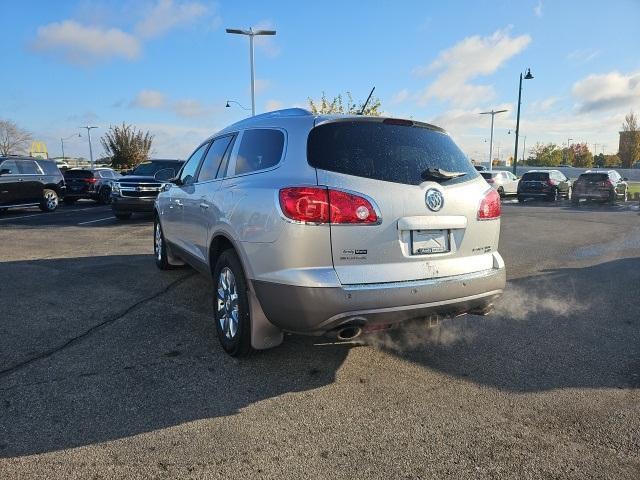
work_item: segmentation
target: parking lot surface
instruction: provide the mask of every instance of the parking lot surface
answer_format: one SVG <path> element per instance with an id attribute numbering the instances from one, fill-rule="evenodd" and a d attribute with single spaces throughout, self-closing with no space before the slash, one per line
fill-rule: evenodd
<path id="1" fill-rule="evenodd" d="M 228 357 L 218 345 L 211 317 L 211 284 L 191 269 L 158 272 L 152 258 L 152 224 L 144 217 L 122 223 L 112 218 L 109 208 L 82 202 L 49 214 L 20 209 L 0 215 L 0 478 L 475 478 L 640 478 L 640 212 L 632 205 L 603 206 L 506 202 L 503 209 L 501 247 L 509 275 L 508 287 L 494 314 L 486 317 L 468 316 L 442 322 L 437 327 L 408 326 L 405 330 L 369 338 L 365 345 L 334 344 L 324 339 L 287 336 L 282 346 L 239 361 Z"/>

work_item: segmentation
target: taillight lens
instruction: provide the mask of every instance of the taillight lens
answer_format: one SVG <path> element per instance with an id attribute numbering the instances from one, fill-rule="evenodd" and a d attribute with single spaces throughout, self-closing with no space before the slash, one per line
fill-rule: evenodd
<path id="1" fill-rule="evenodd" d="M 370 201 L 358 195 L 322 187 L 289 187 L 280 190 L 279 195 L 280 206 L 285 216 L 296 221 L 310 223 L 358 224 L 369 224 L 378 222 L 378 218 L 374 208 Z"/>
<path id="2" fill-rule="evenodd" d="M 480 204 L 478 212 L 478 220 L 487 220 L 499 218 L 501 214 L 501 206 L 500 197 L 497 191 L 491 188 L 485 195 Z"/>
<path id="3" fill-rule="evenodd" d="M 487 181 L 486 182 L 490 184 L 491 184 L 495 183 L 494 179 L 490 178 L 485 180 Z"/>
<path id="4" fill-rule="evenodd" d="M 315 187 L 288 187 L 280 190 L 279 195 L 280 205 L 283 212 L 287 217 L 295 221 L 317 223 L 327 223 L 329 220 L 329 197 L 327 188 Z"/>
<path id="5" fill-rule="evenodd" d="M 546 182 L 547 185 L 553 187 L 557 185 L 557 182 L 551 179 L 548 179 Z"/>
<path id="6" fill-rule="evenodd" d="M 96 183 L 97 179 L 94 177 L 89 177 L 91 178 L 86 178 L 83 180 L 87 183 L 92 184 Z"/>
<path id="7" fill-rule="evenodd" d="M 376 223 L 378 219 L 372 204 L 366 199 L 358 195 L 336 190 L 329 190 L 330 214 L 331 223 L 338 224 L 357 224 Z"/>

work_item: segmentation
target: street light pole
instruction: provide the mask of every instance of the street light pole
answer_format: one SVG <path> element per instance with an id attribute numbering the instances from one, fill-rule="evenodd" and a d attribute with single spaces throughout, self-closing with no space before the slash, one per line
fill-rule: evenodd
<path id="1" fill-rule="evenodd" d="M 98 128 L 97 126 L 85 126 L 79 128 L 86 128 L 87 130 L 89 144 L 90 156 L 90 163 L 92 170 L 94 167 L 94 163 L 92 149 L 92 144 L 90 132 L 92 128 L 93 129 Z"/>
<path id="2" fill-rule="evenodd" d="M 483 115 L 490 114 L 491 116 L 491 130 L 490 141 L 489 164 L 489 171 L 492 171 L 492 157 L 493 145 L 494 123 L 494 119 L 495 115 L 501 113 L 509 111 L 507 110 L 502 110 L 494 111 L 493 109 L 490 111 L 486 112 L 482 112 L 479 114 Z"/>
<path id="3" fill-rule="evenodd" d="M 254 37 L 264 35 L 276 35 L 276 30 L 258 30 L 254 31 L 251 27 L 247 30 L 237 29 L 232 29 L 226 28 L 227 33 L 244 35 L 249 36 L 250 42 L 250 62 L 251 84 L 251 92 L 252 116 L 255 116 L 255 79 L 254 56 Z"/>
<path id="4" fill-rule="evenodd" d="M 515 149 L 513 167 L 513 174 L 516 175 L 517 173 L 517 160 L 518 146 L 519 132 L 520 114 L 521 102 L 522 84 L 523 76 L 520 72 L 519 83 L 518 103 L 517 110 L 517 119 L 515 135 Z M 526 80 L 534 78 L 529 68 L 527 72 L 524 77 Z"/>
<path id="5" fill-rule="evenodd" d="M 523 136 L 523 144 L 522 157 L 522 161 L 524 165 L 525 154 L 526 152 L 526 136 Z"/>

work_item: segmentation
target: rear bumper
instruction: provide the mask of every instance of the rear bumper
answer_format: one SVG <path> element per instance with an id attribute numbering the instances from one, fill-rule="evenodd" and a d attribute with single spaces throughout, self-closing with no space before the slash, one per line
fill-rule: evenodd
<path id="1" fill-rule="evenodd" d="M 118 212 L 153 212 L 154 206 L 155 198 L 146 198 L 124 197 L 112 195 L 112 210 Z"/>
<path id="2" fill-rule="evenodd" d="M 540 198 L 549 197 L 554 195 L 554 190 L 549 189 L 551 190 L 541 191 L 519 191 L 517 194 L 518 196 L 528 198 Z"/>
<path id="3" fill-rule="evenodd" d="M 253 284 L 257 297 L 266 316 L 272 324 L 286 331 L 312 335 L 322 335 L 343 325 L 356 323 L 360 325 L 393 324 L 409 320 L 437 315 L 446 317 L 483 309 L 492 304 L 503 291 L 506 281 L 506 273 L 501 257 L 496 254 L 496 263 L 493 269 L 461 275 L 417 281 L 354 285 L 347 285 L 340 287 L 304 287 L 254 280 Z"/>
<path id="4" fill-rule="evenodd" d="M 601 190 L 579 191 L 581 190 L 576 191 L 574 190 L 572 195 L 574 199 L 599 199 L 603 200 L 608 199 L 614 194 L 609 190 Z"/>

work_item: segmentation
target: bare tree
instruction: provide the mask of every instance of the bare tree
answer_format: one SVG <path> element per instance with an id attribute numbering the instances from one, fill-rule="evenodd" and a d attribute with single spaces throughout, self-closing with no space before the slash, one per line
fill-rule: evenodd
<path id="1" fill-rule="evenodd" d="M 0 155 L 6 156 L 12 154 L 23 154 L 28 151 L 28 147 L 32 139 L 32 135 L 27 131 L 19 127 L 15 122 L 8 120 L 0 119 Z"/>
<path id="2" fill-rule="evenodd" d="M 629 111 L 631 112 L 625 116 L 625 120 L 622 125 L 623 131 L 628 132 L 635 132 L 639 131 L 638 128 L 638 122 L 637 115 L 633 111 Z"/>
<path id="3" fill-rule="evenodd" d="M 322 92 L 321 100 L 314 100 L 308 97 L 308 101 L 311 112 L 315 114 L 359 114 L 362 110 L 362 106 L 355 103 L 350 92 L 346 92 L 347 101 L 345 106 L 342 94 L 338 95 L 331 100 L 327 99 L 325 92 Z M 363 115 L 368 116 L 380 116 L 381 101 L 375 96 L 364 109 Z"/>

